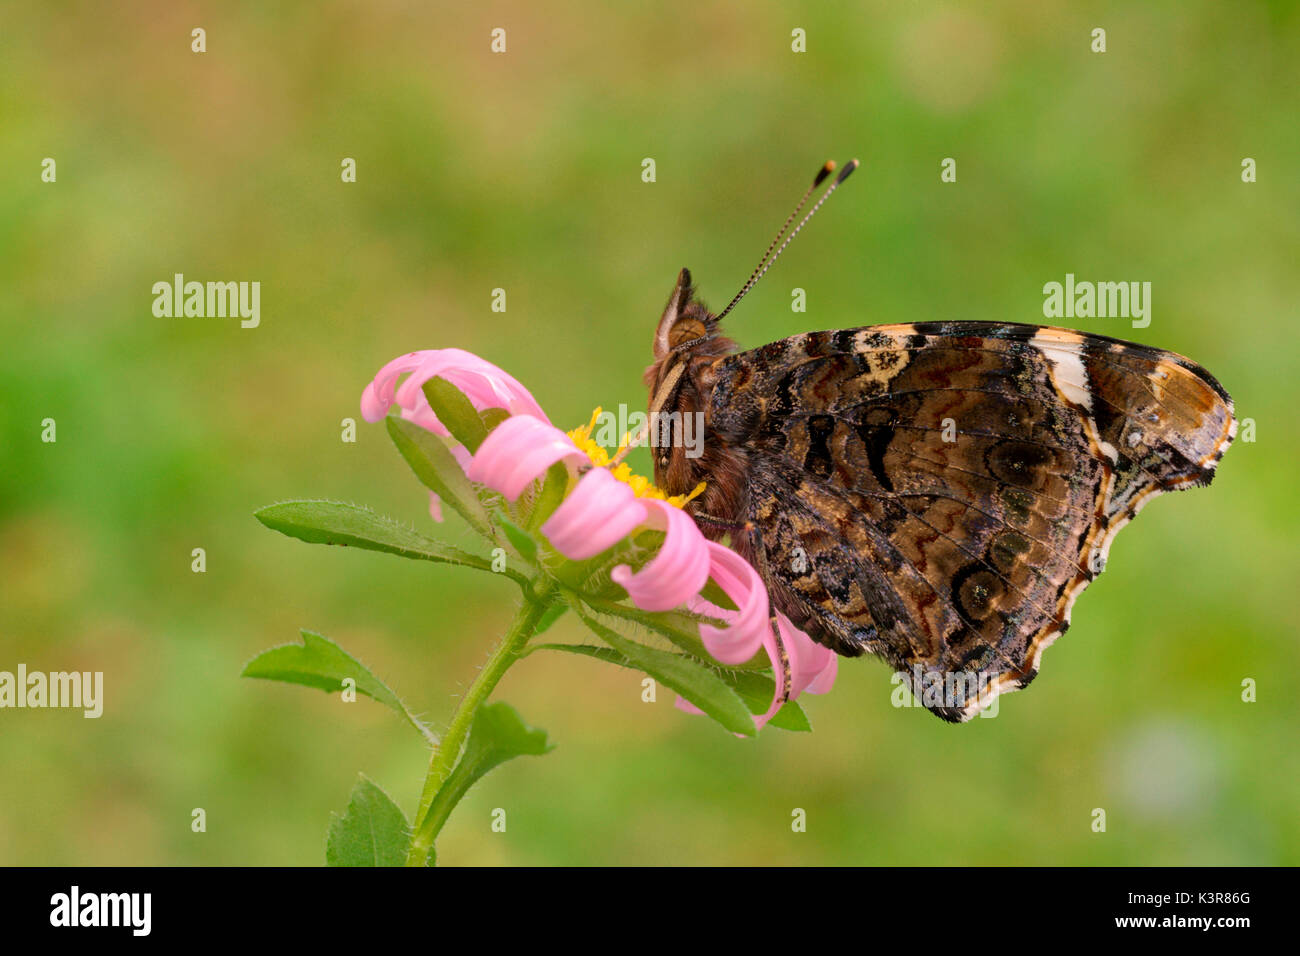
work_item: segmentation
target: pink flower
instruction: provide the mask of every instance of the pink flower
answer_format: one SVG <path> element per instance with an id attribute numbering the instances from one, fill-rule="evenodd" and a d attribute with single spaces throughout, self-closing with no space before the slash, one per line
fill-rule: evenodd
<path id="1" fill-rule="evenodd" d="M 779 612 L 775 615 L 780 642 L 770 623 L 768 594 L 757 572 L 734 551 L 706 539 L 677 499 L 670 499 L 623 465 L 610 469 L 603 451 L 581 448 L 574 438 L 552 425 L 528 391 L 508 374 L 467 351 L 448 349 L 414 352 L 388 363 L 362 393 L 362 414 L 369 422 L 379 421 L 395 403 L 404 417 L 444 437 L 449 435 L 429 406 L 421 388 L 428 379 L 440 376 L 460 388 L 477 409 L 504 408 L 512 414 L 490 432 L 473 456 L 459 444 L 452 449 L 470 480 L 495 490 L 512 503 L 556 462 L 564 461 L 571 472 L 570 491 L 539 529 L 554 549 L 569 560 L 586 560 L 607 551 L 639 529 L 662 530 L 665 539 L 657 554 L 636 571 L 624 563 L 612 569 L 611 580 L 625 590 L 634 606 L 651 613 L 681 607 L 727 622 L 725 627 L 700 624 L 700 637 L 707 651 L 724 666 L 744 664 L 763 648 L 772 662 L 776 685 L 770 710 L 754 719 L 760 728 L 775 715 L 786 699 L 784 652 L 789 664 L 789 697 L 829 691 L 836 673 L 836 656 L 803 633 Z M 738 609 L 719 608 L 699 593 L 711 577 Z M 678 707 L 698 713 L 694 706 L 678 698 Z M 398 376 L 410 372 L 409 377 L 395 389 Z"/>

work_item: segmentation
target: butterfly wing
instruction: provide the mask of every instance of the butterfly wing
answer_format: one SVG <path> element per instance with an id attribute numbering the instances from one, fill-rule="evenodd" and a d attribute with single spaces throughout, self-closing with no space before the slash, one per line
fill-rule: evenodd
<path id="1" fill-rule="evenodd" d="M 735 545 L 764 573 L 776 606 L 815 639 L 844 655 L 877 654 L 903 675 L 920 701 L 946 720 L 967 720 L 1004 691 L 1022 688 L 1036 675 L 1043 650 L 1068 627 L 1073 601 L 1102 568 L 1115 535 L 1152 496 L 1209 482 L 1236 429 L 1230 397 L 1207 371 L 1174 353 L 1063 329 L 1000 323 L 961 322 L 895 325 L 801 335 L 718 360 L 708 414 L 713 439 L 746 451 L 749 480 L 742 508 L 754 531 Z"/>

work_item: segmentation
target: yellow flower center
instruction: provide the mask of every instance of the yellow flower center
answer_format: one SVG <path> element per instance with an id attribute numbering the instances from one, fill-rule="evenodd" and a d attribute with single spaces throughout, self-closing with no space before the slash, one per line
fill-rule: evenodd
<path id="1" fill-rule="evenodd" d="M 587 425 L 576 428 L 567 433 L 578 448 L 586 454 L 594 466 L 608 468 L 613 477 L 630 487 L 636 496 L 663 500 L 679 509 L 706 490 L 706 482 L 700 482 L 689 494 L 669 495 L 644 476 L 634 473 L 626 462 L 621 461 L 610 469 L 610 462 L 627 449 L 632 439 L 631 434 L 625 434 L 615 454 L 611 455 L 600 445 L 592 439 L 591 435 L 602 412 L 602 408 L 596 407 Z"/>

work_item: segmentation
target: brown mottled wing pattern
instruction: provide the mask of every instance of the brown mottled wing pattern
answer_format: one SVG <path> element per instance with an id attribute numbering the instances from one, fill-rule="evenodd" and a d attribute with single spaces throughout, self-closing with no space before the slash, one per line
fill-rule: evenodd
<path id="1" fill-rule="evenodd" d="M 745 451 L 749 476 L 743 508 L 755 531 L 735 544 L 765 575 L 777 607 L 814 638 L 844 655 L 877 654 L 903 675 L 922 703 L 947 720 L 967 720 L 1001 692 L 1023 687 L 1036 675 L 1043 650 L 1068 627 L 1073 600 L 1103 567 L 1112 537 L 1152 496 L 1209 482 L 1236 429 L 1230 397 L 1206 371 L 1175 353 L 1057 328 L 972 322 L 908 324 L 806 334 L 717 360 L 707 418 L 713 439 Z"/>

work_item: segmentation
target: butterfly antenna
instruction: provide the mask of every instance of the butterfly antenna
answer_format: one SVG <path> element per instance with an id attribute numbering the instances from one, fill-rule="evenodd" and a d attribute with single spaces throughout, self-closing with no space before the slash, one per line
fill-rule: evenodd
<path id="1" fill-rule="evenodd" d="M 762 266 L 767 260 L 791 224 L 800 213 L 812 194 L 837 166 L 833 160 L 828 160 L 822 165 L 810 186 L 803 195 L 795 208 L 789 215 L 765 251 L 754 271 L 749 278 L 749 283 L 754 280 Z"/>
<path id="2" fill-rule="evenodd" d="M 757 283 L 799 232 L 839 186 L 860 164 L 859 159 L 853 159 L 843 169 L 835 180 L 788 236 L 786 231 L 814 192 L 836 167 L 833 161 L 827 161 L 818 172 L 813 182 L 771 243 L 748 280 L 715 321 L 721 321 Z M 780 247 L 773 251 L 779 241 Z"/>
<path id="3" fill-rule="evenodd" d="M 732 308 L 749 290 L 757 280 L 761 270 L 791 224 L 801 211 L 812 194 L 836 167 L 835 161 L 828 160 L 819 169 L 811 185 L 803 195 L 796 207 L 789 215 L 778 232 L 769 245 L 749 278 L 721 315 L 726 315 Z"/>

